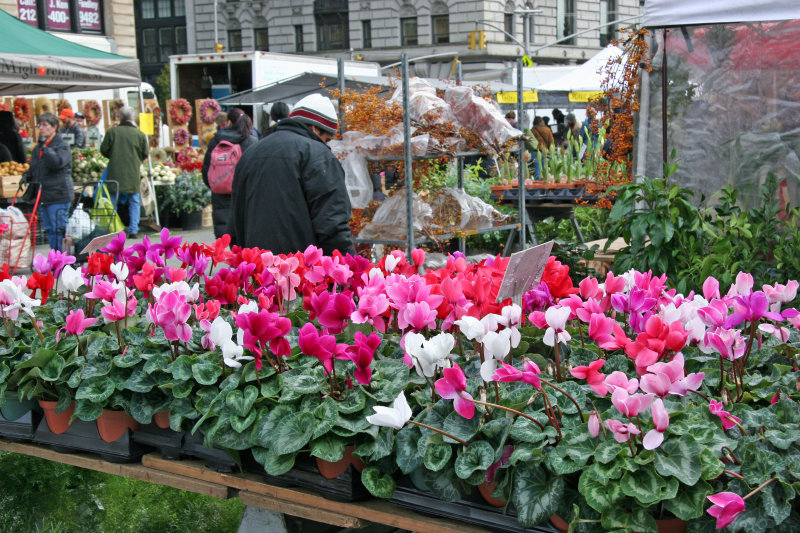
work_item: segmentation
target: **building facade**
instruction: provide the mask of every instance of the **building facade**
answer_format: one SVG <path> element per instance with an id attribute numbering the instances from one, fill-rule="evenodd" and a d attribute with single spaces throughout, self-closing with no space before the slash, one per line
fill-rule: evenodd
<path id="1" fill-rule="evenodd" d="M 587 31 L 558 44 L 537 50 L 567 36 L 593 28 L 605 23 L 639 15 L 640 0 L 508 0 L 482 1 L 450 0 L 216 0 L 216 15 L 214 0 L 196 0 L 186 4 L 187 49 L 189 53 L 202 53 L 215 51 L 215 35 L 226 51 L 254 50 L 361 58 L 386 65 L 399 61 L 404 50 L 410 58 L 439 54 L 443 55 L 415 65 L 416 74 L 431 77 L 448 77 L 453 57 L 460 58 L 465 73 L 507 67 L 527 51 L 530 58 L 538 64 L 576 63 L 586 60 L 617 35 L 613 26 Z M 484 34 L 474 34 L 475 42 L 472 50 L 470 33 L 482 29 Z"/>
<path id="2" fill-rule="evenodd" d="M 136 38 L 134 27 L 134 0 L 0 0 L 0 8 L 32 26 L 48 31 L 68 40 L 96 49 L 128 57 L 137 57 Z"/>

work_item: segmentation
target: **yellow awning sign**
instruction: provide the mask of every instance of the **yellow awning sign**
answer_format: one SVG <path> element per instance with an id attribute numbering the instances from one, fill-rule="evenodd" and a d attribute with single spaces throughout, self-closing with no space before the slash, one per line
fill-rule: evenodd
<path id="1" fill-rule="evenodd" d="M 154 135 L 154 117 L 152 113 L 139 113 L 139 129 L 145 134 L 150 136 Z"/>
<path id="2" fill-rule="evenodd" d="M 523 55 L 522 60 L 523 66 L 528 67 L 533 67 L 534 63 L 531 58 L 527 55 Z"/>
<path id="3" fill-rule="evenodd" d="M 517 92 L 497 92 L 497 99 L 498 103 L 505 104 L 512 104 L 517 103 Z M 533 103 L 538 102 L 538 91 L 523 91 L 523 103 Z"/>
<path id="4" fill-rule="evenodd" d="M 589 102 L 593 98 L 602 96 L 604 94 L 603 91 L 573 91 L 568 93 L 568 98 L 569 102 Z"/>

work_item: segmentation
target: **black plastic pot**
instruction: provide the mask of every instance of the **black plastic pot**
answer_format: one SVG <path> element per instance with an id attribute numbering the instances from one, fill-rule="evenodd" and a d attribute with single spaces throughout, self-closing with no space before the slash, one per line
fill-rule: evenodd
<path id="1" fill-rule="evenodd" d="M 200 229 L 202 226 L 202 210 L 186 213 L 182 213 L 180 217 L 181 225 L 182 228 L 187 231 Z"/>
<path id="2" fill-rule="evenodd" d="M 95 421 L 87 422 L 79 419 L 75 420 L 66 432 L 56 435 L 51 432 L 45 420 L 43 418 L 39 423 L 33 441 L 47 445 L 55 451 L 70 453 L 81 451 L 96 453 L 109 462 L 120 463 L 140 462 L 142 456 L 152 451 L 151 447 L 134 442 L 131 431 L 127 430 L 120 438 L 113 442 L 106 442 L 101 438 Z"/>
<path id="3" fill-rule="evenodd" d="M 284 487 L 298 486 L 315 490 L 328 499 L 343 502 L 350 502 L 360 500 L 370 495 L 361 482 L 361 474 L 351 464 L 341 475 L 333 479 L 327 479 L 320 474 L 314 457 L 303 454 L 297 456 L 293 469 L 281 476 L 272 476 L 266 473 L 262 465 L 257 462 L 249 453 L 243 453 L 242 458 L 245 471 L 258 474 L 264 477 L 267 483 Z"/>
<path id="4" fill-rule="evenodd" d="M 416 488 L 408 477 L 399 479 L 394 495 L 389 501 L 399 506 L 411 509 L 421 513 L 466 522 L 470 524 L 487 527 L 492 531 L 514 533 L 558 533 L 548 524 L 527 528 L 520 525 L 513 510 L 513 506 L 509 506 L 508 514 L 503 514 L 503 508 L 496 508 L 486 504 L 478 493 L 477 487 L 473 487 L 473 494 L 465 495 L 463 499 L 455 502 L 446 502 L 439 499 L 429 492 Z"/>

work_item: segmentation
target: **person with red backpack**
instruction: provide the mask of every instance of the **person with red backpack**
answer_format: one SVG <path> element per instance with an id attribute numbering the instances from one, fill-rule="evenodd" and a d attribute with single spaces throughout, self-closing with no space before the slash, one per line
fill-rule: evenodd
<path id="1" fill-rule="evenodd" d="M 202 170 L 203 181 L 212 190 L 212 217 L 215 237 L 218 238 L 225 234 L 228 221 L 231 215 L 231 193 L 234 170 L 243 153 L 250 147 L 257 143 L 257 138 L 251 135 L 252 121 L 240 108 L 233 108 L 228 111 L 227 126 L 220 129 L 210 141 L 204 159 Z"/>

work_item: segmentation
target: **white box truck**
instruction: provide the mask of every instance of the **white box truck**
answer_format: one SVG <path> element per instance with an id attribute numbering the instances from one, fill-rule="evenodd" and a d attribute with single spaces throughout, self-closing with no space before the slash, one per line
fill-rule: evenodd
<path id="1" fill-rule="evenodd" d="M 333 58 L 253 51 L 217 53 L 170 55 L 171 99 L 184 98 L 191 102 L 203 98 L 221 98 L 230 94 L 257 88 L 307 72 L 336 76 L 338 72 L 337 60 Z M 345 74 L 357 76 L 381 76 L 380 66 L 377 62 L 344 61 Z M 260 113 L 254 113 L 254 122 L 259 126 Z"/>

